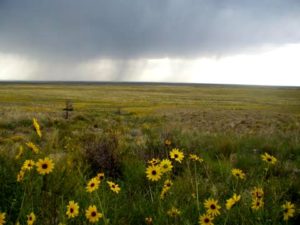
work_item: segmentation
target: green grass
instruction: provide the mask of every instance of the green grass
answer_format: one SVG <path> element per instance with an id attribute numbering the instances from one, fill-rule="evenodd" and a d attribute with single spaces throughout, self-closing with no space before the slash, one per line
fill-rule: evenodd
<path id="1" fill-rule="evenodd" d="M 7 224 L 26 224 L 27 216 L 30 212 L 34 212 L 37 218 L 36 224 L 88 224 L 84 210 L 93 203 L 106 216 L 96 224 L 146 224 L 145 217 L 152 217 L 154 224 L 197 224 L 199 216 L 205 213 L 204 202 L 209 197 L 217 199 L 222 207 L 221 214 L 214 219 L 214 224 L 267 224 L 272 225 L 283 224 L 281 204 L 289 200 L 297 206 L 295 216 L 289 220 L 287 224 L 299 224 L 300 190 L 300 88 L 193 85 L 91 84 L 87 85 L 71 84 L 3 84 L 0 88 L 0 212 L 6 212 Z M 185 158 L 182 163 L 173 162 L 173 173 L 166 174 L 157 182 L 148 181 L 146 177 L 147 160 L 154 158 L 168 158 L 171 148 L 178 148 L 184 152 Z M 17 182 L 16 178 L 26 158 L 36 160 L 48 156 L 56 163 L 53 172 L 45 176 L 39 175 L 35 169 L 26 173 L 23 182 Z M 251 189 L 255 186 L 261 186 L 265 191 L 264 207 L 256 212 L 251 209 Z M 88 181 L 102 170 L 106 175 L 98 190 L 92 193 L 87 193 L 85 188 Z M 66 215 L 66 206 L 71 199 L 80 204 L 80 216 L 69 220 Z M 241 201 L 230 211 L 225 209 L 226 200 L 234 193 L 241 194 Z M 278 164 L 269 166 L 261 160 L 261 156 L 265 151 L 273 155 L 278 159 Z M 64 108 L 66 99 L 72 100 L 74 109 L 69 120 L 64 119 Z M 159 198 L 166 178 L 173 180 L 173 185 L 163 200 Z M 246 179 L 238 181 L 231 175 L 231 168 L 241 168 L 246 174 Z M 32 125 L 32 117 L 38 118 L 43 135 L 41 140 L 36 134 Z M 29 141 L 33 142 L 41 148 L 41 153 L 33 154 L 24 144 Z M 118 195 L 110 191 L 106 181 L 113 181 L 120 185 L 121 190 Z M 194 163 L 187 158 L 189 153 L 196 153 L 204 159 L 204 163 Z M 182 212 L 177 218 L 170 217 L 166 213 L 174 206 Z M 24 146 L 24 155 L 19 159 L 15 158 L 20 146 Z M 165 146 L 165 139 L 171 140 L 171 146 Z"/>

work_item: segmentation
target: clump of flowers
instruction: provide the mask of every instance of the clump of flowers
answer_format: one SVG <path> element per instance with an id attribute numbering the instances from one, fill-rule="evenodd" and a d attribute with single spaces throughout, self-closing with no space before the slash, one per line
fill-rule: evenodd
<path id="1" fill-rule="evenodd" d="M 173 159 L 178 162 L 181 163 L 184 158 L 184 154 L 183 152 L 176 148 L 174 148 L 174 150 L 173 148 L 169 154 L 171 159 Z"/>
<path id="2" fill-rule="evenodd" d="M 98 189 L 100 183 L 100 179 L 99 181 L 98 177 L 95 177 L 91 179 L 88 183 L 86 187 L 87 192 L 91 192 L 90 193 Z"/>
<path id="3" fill-rule="evenodd" d="M 95 223 L 99 221 L 99 219 L 103 217 L 103 214 L 97 211 L 97 207 L 95 205 L 91 205 L 91 207 L 90 205 L 86 211 L 85 215 L 89 222 L 91 223 Z"/>
<path id="4" fill-rule="evenodd" d="M 237 178 L 241 179 L 245 179 L 246 175 L 245 174 L 242 170 L 235 168 L 231 170 L 232 175 L 236 177 Z"/>
<path id="5" fill-rule="evenodd" d="M 226 201 L 226 209 L 229 210 L 234 206 L 236 205 L 236 203 L 240 201 L 241 196 L 234 193 L 234 195 L 230 198 L 227 200 Z"/>
<path id="6" fill-rule="evenodd" d="M 264 206 L 263 195 L 264 197 L 264 192 L 262 188 L 258 187 L 254 187 L 251 191 L 252 198 L 252 202 L 251 207 L 253 210 L 258 210 Z"/>
<path id="7" fill-rule="evenodd" d="M 283 219 L 286 221 L 290 218 L 294 216 L 295 210 L 295 205 L 288 201 L 286 201 L 285 204 L 282 205 L 283 213 Z"/>
<path id="8" fill-rule="evenodd" d="M 157 181 L 161 179 L 162 174 L 161 167 L 158 165 L 151 165 L 147 167 L 146 172 L 146 173 L 148 180 L 153 181 Z"/>
<path id="9" fill-rule="evenodd" d="M 270 164 L 276 164 L 277 163 L 277 159 L 273 156 L 265 152 L 265 153 L 261 155 L 262 160 Z"/>
<path id="10" fill-rule="evenodd" d="M 111 190 L 112 191 L 118 194 L 119 193 L 121 189 L 118 184 L 115 183 L 110 181 L 107 181 L 107 183 L 109 186 Z"/>
<path id="11" fill-rule="evenodd" d="M 78 203 L 77 203 L 73 201 L 69 201 L 69 203 L 67 207 L 67 211 L 66 214 L 68 217 L 69 218 L 73 218 L 77 216 L 78 216 L 79 212 L 79 207 Z"/>

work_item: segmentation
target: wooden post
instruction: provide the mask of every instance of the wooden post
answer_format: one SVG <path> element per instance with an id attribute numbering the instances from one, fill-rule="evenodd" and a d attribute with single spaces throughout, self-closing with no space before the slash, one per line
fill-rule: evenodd
<path id="1" fill-rule="evenodd" d="M 66 106 L 63 110 L 66 112 L 65 115 L 65 119 L 68 119 L 69 117 L 69 111 L 73 111 L 73 106 L 71 100 L 66 100 Z"/>

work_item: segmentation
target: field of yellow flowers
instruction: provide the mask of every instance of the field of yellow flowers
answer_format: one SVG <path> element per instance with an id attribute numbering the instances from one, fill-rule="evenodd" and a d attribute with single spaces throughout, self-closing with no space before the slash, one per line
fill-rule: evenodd
<path id="1" fill-rule="evenodd" d="M 207 127 L 206 132 L 197 128 L 196 121 L 191 125 L 181 119 L 185 125 L 181 127 L 177 116 L 171 118 L 177 120 L 175 126 L 172 121 L 166 122 L 170 117 L 166 112 L 160 117 L 152 116 L 144 112 L 138 116 L 129 112 L 110 112 L 102 113 L 97 119 L 93 119 L 93 114 L 82 113 L 73 115 L 69 120 L 48 114 L 30 113 L 13 121 L 0 121 L 1 132 L 0 143 L 0 224 L 56 225 L 71 224 L 118 224 L 211 225 L 217 224 L 262 225 L 299 224 L 300 188 L 300 129 L 298 124 L 300 120 L 295 114 L 286 116 L 293 121 L 276 128 L 269 124 L 260 129 L 256 127 L 260 125 L 255 120 L 255 127 L 244 122 L 245 129 L 228 133 L 214 132 Z M 191 116 L 191 120 L 196 120 L 194 110 L 179 112 Z M 277 115 L 271 114 L 270 118 L 274 119 Z M 37 116 L 28 118 L 33 114 Z"/>

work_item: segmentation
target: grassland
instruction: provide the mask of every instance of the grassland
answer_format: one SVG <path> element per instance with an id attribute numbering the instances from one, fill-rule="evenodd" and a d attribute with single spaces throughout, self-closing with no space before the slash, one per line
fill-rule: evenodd
<path id="1" fill-rule="evenodd" d="M 207 198 L 217 198 L 221 214 L 213 219 L 213 224 L 299 224 L 300 188 L 300 88 L 207 85 L 129 84 L 22 84 L 1 83 L 0 91 L 0 212 L 5 212 L 7 224 L 26 224 L 29 213 L 34 212 L 37 219 L 34 224 L 89 224 L 84 214 L 89 205 L 95 204 L 104 216 L 98 223 L 104 224 L 198 224 L 200 215 L 207 213 L 203 204 Z M 178 148 L 186 155 L 182 162 L 172 161 L 173 169 L 156 182 L 148 180 L 145 172 L 149 161 L 153 158 L 165 159 L 170 158 L 169 152 L 174 148 Z M 46 156 L 52 159 L 55 164 L 53 171 L 47 175 L 41 175 L 32 170 L 27 174 L 22 182 L 18 182 L 16 178 L 25 160 L 30 158 L 35 161 Z M 258 210 L 252 209 L 251 190 L 255 187 L 262 187 L 264 191 L 264 206 Z M 89 194 L 85 189 L 87 182 L 101 172 L 105 172 L 105 178 L 95 192 Z M 283 220 L 282 204 L 289 200 L 296 205 L 295 216 L 287 221 Z M 70 220 L 66 214 L 68 202 L 72 200 L 79 203 L 80 215 Z M 225 209 L 225 202 L 235 193 L 241 195 L 241 201 L 231 210 Z M 65 120 L 63 108 L 67 99 L 72 100 L 74 109 L 69 119 Z M 261 161 L 261 155 L 266 152 L 274 156 L 279 160 L 274 166 Z M 164 199 L 160 198 L 165 179 L 171 179 L 173 184 Z M 246 179 L 240 180 L 231 175 L 232 168 L 239 168 L 245 172 Z M 117 194 L 109 190 L 106 181 L 114 181 L 120 185 L 121 191 Z M 32 118 L 37 118 L 41 127 L 42 138 L 38 137 L 32 125 Z M 26 142 L 34 142 L 41 150 L 39 154 L 35 154 L 26 147 Z M 204 160 L 202 163 L 189 160 L 189 154 L 196 154 Z M 167 213 L 174 206 L 180 211 L 180 215 L 171 216 Z M 24 149 L 24 155 L 16 160 L 21 145 Z M 166 145 L 165 140 L 170 140 L 171 145 Z"/>

